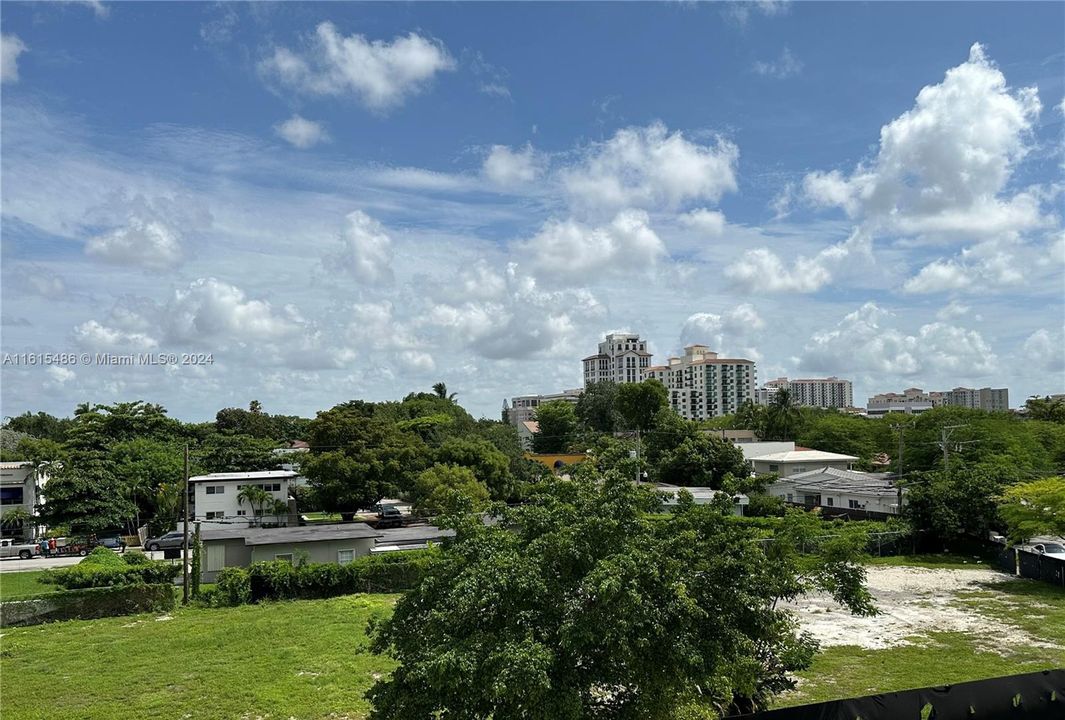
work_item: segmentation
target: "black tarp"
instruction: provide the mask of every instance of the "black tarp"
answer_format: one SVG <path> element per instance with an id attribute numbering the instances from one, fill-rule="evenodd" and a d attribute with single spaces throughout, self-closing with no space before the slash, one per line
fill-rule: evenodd
<path id="1" fill-rule="evenodd" d="M 1055 669 L 977 681 L 867 696 L 778 709 L 734 717 L 733 720 L 897 720 L 990 720 L 1020 718 L 1027 720 L 1065 720 L 1065 669 Z M 926 705 L 931 705 L 931 711 L 924 711 Z"/>

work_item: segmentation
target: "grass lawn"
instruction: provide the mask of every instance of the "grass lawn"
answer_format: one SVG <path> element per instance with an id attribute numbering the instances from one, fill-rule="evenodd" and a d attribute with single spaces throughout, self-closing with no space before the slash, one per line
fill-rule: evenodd
<path id="1" fill-rule="evenodd" d="M 0 600 L 13 599 L 24 596 L 58 591 L 57 585 L 43 584 L 39 582 L 45 571 L 39 571 L 11 572 L 0 573 Z"/>
<path id="2" fill-rule="evenodd" d="M 991 559 L 985 556 L 968 555 L 949 553 L 902 555 L 895 556 L 873 557 L 867 562 L 872 565 L 880 565 L 921 567 L 935 569 L 955 569 L 992 568 Z"/>
<path id="3" fill-rule="evenodd" d="M 798 689 L 781 697 L 776 705 L 784 706 L 981 679 L 1065 666 L 1065 591 L 1037 581 L 1018 580 L 986 584 L 979 590 L 960 591 L 952 602 L 1027 633 L 1035 641 L 1044 641 L 1058 647 L 1042 647 L 1036 644 L 996 643 L 996 638 L 977 637 L 970 633 L 932 632 L 910 638 L 911 645 L 875 650 L 852 646 L 827 647 L 818 655 L 810 668 L 800 674 Z"/>
<path id="4" fill-rule="evenodd" d="M 144 615 L 5 629 L 0 657 L 0 672 L 8 678 L 21 677 L 43 680 L 23 683 L 5 682 L 0 703 L 0 715 L 6 720 L 110 720 L 117 717 L 214 719 L 345 720 L 364 717 L 369 707 L 363 695 L 377 677 L 392 670 L 392 660 L 370 654 L 365 630 L 368 619 L 389 614 L 395 595 L 355 595 L 317 601 L 298 601 L 220 609 L 184 608 L 168 616 Z"/>

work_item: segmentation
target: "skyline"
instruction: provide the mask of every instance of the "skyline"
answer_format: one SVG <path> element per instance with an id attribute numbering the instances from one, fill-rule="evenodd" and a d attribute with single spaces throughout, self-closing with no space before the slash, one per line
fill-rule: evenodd
<path id="1" fill-rule="evenodd" d="M 213 366 L 3 368 L 3 415 L 42 410 L 68 416 L 77 403 L 148 399 L 191 421 L 258 398 L 267 412 L 307 415 L 352 398 L 396 399 L 442 380 L 475 415 L 497 417 L 503 398 L 581 387 L 580 362 L 609 331 L 639 332 L 659 360 L 692 343 L 757 362 L 759 379 L 839 376 L 853 381 L 855 401 L 905 388 L 1008 387 L 1014 407 L 1029 395 L 1065 392 L 1065 235 L 1062 231 L 1065 5 L 1015 4 L 449 5 L 6 4 L 2 5 L 2 206 L 3 352 L 214 353 Z"/>

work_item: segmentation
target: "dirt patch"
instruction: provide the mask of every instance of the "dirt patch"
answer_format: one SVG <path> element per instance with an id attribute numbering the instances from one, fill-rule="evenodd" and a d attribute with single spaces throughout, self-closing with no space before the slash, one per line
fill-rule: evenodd
<path id="1" fill-rule="evenodd" d="M 975 608 L 959 601 L 959 594 L 974 591 L 988 593 L 987 584 L 1014 580 L 1012 576 L 985 569 L 934 569 L 888 566 L 868 567 L 868 586 L 881 613 L 871 617 L 855 617 L 834 603 L 830 596 L 822 594 L 811 595 L 789 606 L 796 614 L 802 626 L 825 646 L 851 645 L 871 649 L 882 649 L 920 642 L 920 638 L 930 632 L 959 632 L 970 634 L 979 644 L 1000 652 L 1016 645 L 1036 646 L 1053 648 L 1058 646 L 1032 636 L 1023 630 L 981 613 Z"/>

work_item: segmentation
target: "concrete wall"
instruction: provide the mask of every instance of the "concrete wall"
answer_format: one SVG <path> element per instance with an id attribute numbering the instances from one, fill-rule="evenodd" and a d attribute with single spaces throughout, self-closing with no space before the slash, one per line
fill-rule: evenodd
<path id="1" fill-rule="evenodd" d="M 839 460 L 812 460 L 807 462 L 793 463 L 773 463 L 761 461 L 752 462 L 753 467 L 756 474 L 777 473 L 782 479 L 797 474 L 826 467 L 844 470 L 850 469 L 853 461 Z"/>

